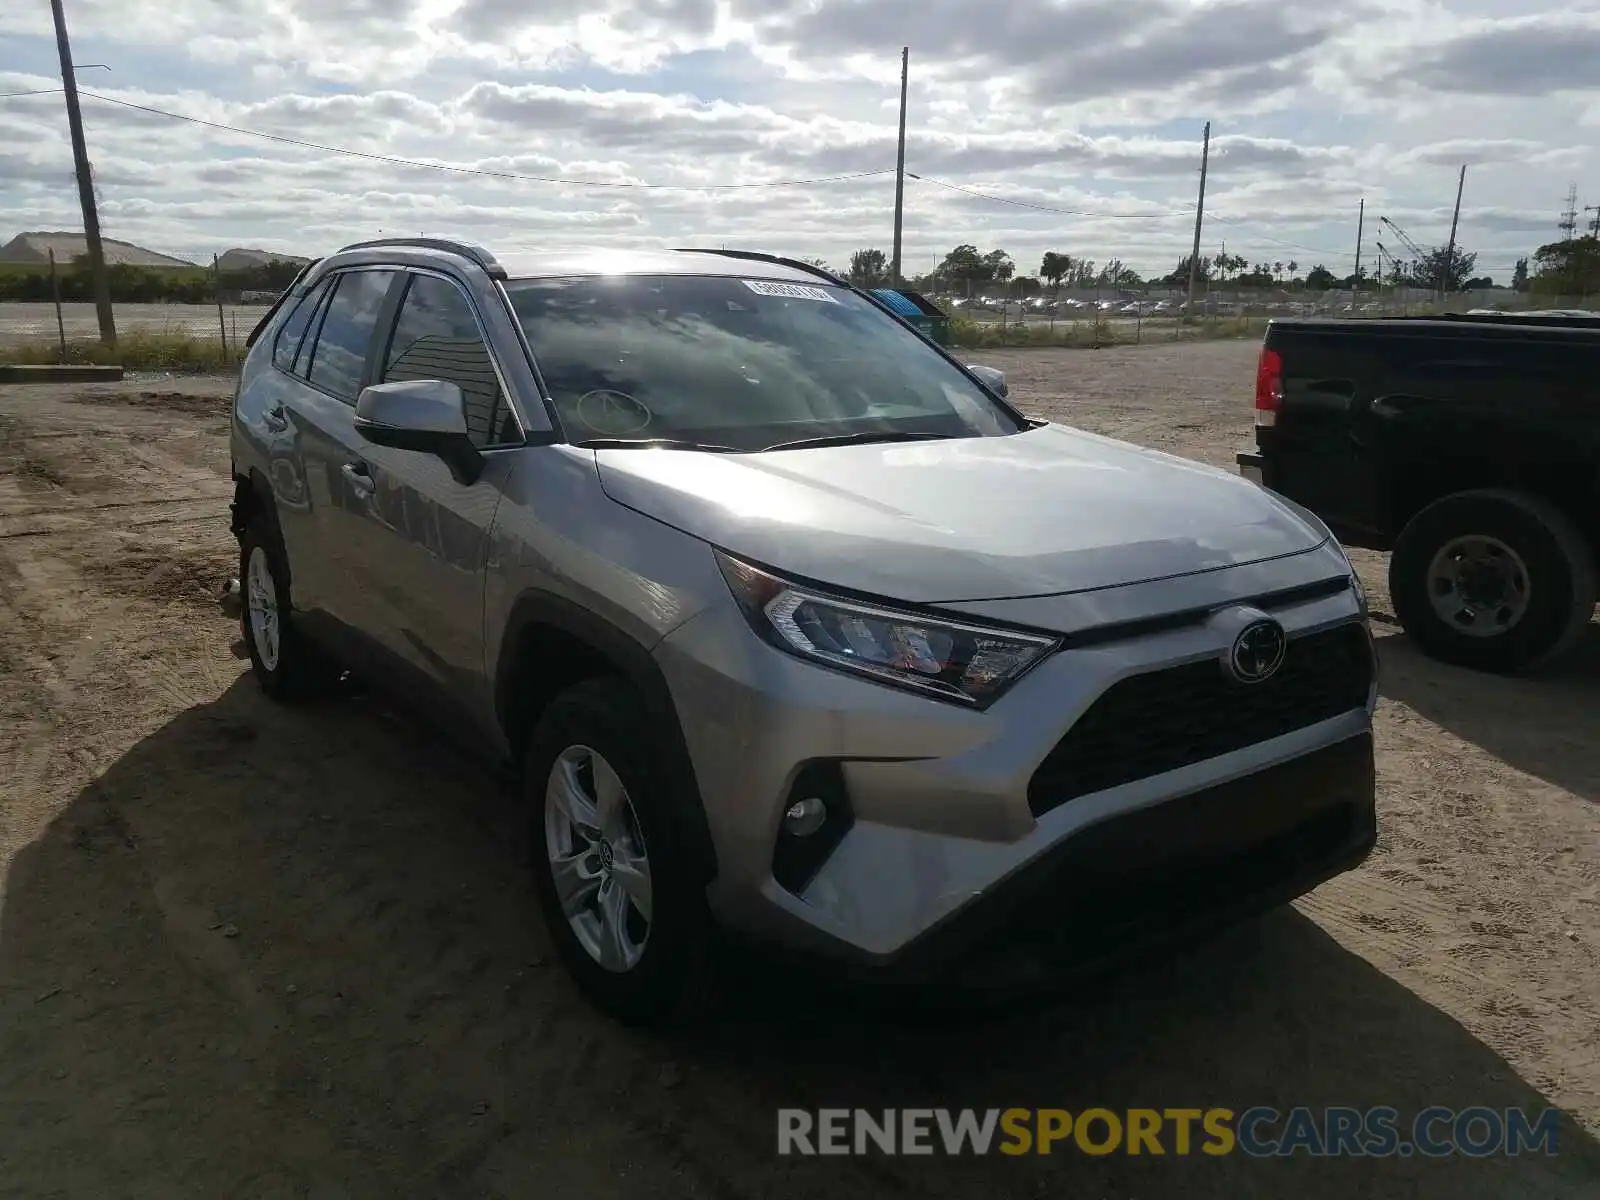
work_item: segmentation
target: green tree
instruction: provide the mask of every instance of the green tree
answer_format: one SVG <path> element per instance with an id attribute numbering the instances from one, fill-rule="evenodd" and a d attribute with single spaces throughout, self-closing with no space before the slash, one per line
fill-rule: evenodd
<path id="1" fill-rule="evenodd" d="M 864 288 L 874 288 L 887 286 L 891 282 L 888 258 L 884 251 L 874 248 L 863 248 L 856 251 L 851 255 L 848 276 L 851 283 Z"/>
<path id="2" fill-rule="evenodd" d="M 1526 292 L 1529 287 L 1529 261 L 1527 257 L 1521 257 L 1515 263 L 1511 287 L 1518 292 Z"/>
<path id="3" fill-rule="evenodd" d="M 1178 262 L 1174 270 L 1160 281 L 1172 286 L 1186 286 L 1189 280 L 1192 256 L 1186 254 Z M 1209 280 L 1213 264 L 1209 257 L 1201 256 L 1196 278 L 1201 281 Z"/>
<path id="4" fill-rule="evenodd" d="M 982 260 L 989 272 L 989 281 L 1004 283 L 1011 279 L 1015 270 L 1014 264 L 1004 250 L 996 249 L 984 254 Z"/>
<path id="5" fill-rule="evenodd" d="M 1587 295 L 1600 291 L 1600 237 L 1591 235 L 1541 246 L 1534 252 L 1533 261 L 1536 270 L 1530 282 L 1530 289 L 1548 295 Z"/>
<path id="6" fill-rule="evenodd" d="M 992 275 L 988 273 L 986 263 L 974 245 L 962 244 L 954 248 L 942 261 L 936 274 L 956 285 L 980 285 L 989 281 Z"/>
<path id="7" fill-rule="evenodd" d="M 1069 255 L 1051 251 L 1044 253 L 1038 275 L 1053 287 L 1059 287 L 1063 279 L 1071 273 L 1076 261 Z"/>
<path id="8" fill-rule="evenodd" d="M 1305 287 L 1311 290 L 1324 291 L 1332 289 L 1339 285 L 1337 278 L 1323 264 L 1316 264 L 1307 274 L 1305 280 Z"/>
<path id="9" fill-rule="evenodd" d="M 1477 257 L 1477 253 L 1468 253 L 1457 247 L 1442 247 L 1429 251 L 1411 266 L 1411 275 L 1418 286 L 1429 287 L 1449 292 L 1460 291 L 1472 276 Z"/>

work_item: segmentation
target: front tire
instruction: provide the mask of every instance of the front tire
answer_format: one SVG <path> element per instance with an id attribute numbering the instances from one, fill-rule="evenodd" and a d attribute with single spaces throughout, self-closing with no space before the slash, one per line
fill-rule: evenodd
<path id="1" fill-rule="evenodd" d="M 247 648 L 255 677 L 265 693 L 274 700 L 291 704 L 325 692 L 339 676 L 337 665 L 294 626 L 286 560 L 278 533 L 258 515 L 250 520 L 240 537 L 241 637 Z"/>
<path id="2" fill-rule="evenodd" d="M 532 734 L 524 776 L 531 820 L 531 859 L 540 905 L 557 951 L 582 994 L 598 1008 L 628 1025 L 653 1026 L 690 1016 L 702 1006 L 708 991 L 709 917 L 677 799 L 668 792 L 655 735 L 630 687 L 621 681 L 601 679 L 582 682 L 552 700 Z"/>
<path id="3" fill-rule="evenodd" d="M 1424 653 L 1442 661 L 1495 674 L 1530 670 L 1558 656 L 1577 638 L 1594 613 L 1597 585 L 1593 550 L 1573 521 L 1548 501 L 1511 491 L 1487 490 L 1450 495 L 1424 508 L 1404 528 L 1395 543 L 1389 570 L 1390 596 L 1402 626 Z"/>

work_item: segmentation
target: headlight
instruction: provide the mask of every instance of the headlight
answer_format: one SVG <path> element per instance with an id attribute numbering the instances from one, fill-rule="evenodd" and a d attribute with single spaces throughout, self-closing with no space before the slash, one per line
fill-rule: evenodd
<path id="1" fill-rule="evenodd" d="M 1057 646 L 1058 638 L 958 622 L 912 612 L 904 612 L 827 594 L 790 582 L 717 550 L 716 559 L 740 607 L 756 633 L 773 646 L 812 661 L 841 668 L 887 683 L 974 707 L 985 708 Z"/>

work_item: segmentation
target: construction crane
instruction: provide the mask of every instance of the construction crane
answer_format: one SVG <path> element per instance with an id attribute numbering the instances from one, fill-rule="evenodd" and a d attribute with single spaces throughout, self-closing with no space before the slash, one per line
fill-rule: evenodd
<path id="1" fill-rule="evenodd" d="M 1389 228 L 1406 249 L 1413 257 L 1418 268 L 1424 267 L 1434 256 L 1435 252 L 1424 249 L 1402 229 L 1386 216 L 1382 216 L 1379 221 Z M 1390 255 L 1392 262 L 1394 255 Z"/>
<path id="2" fill-rule="evenodd" d="M 1387 259 L 1393 276 L 1392 283 L 1398 287 L 1399 260 L 1379 239 L 1376 243 L 1378 258 L 1378 282 L 1381 290 L 1384 279 L 1384 260 Z"/>

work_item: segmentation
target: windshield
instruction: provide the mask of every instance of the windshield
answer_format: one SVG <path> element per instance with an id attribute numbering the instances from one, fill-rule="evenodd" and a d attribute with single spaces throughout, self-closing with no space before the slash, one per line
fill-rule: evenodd
<path id="1" fill-rule="evenodd" d="M 569 437 L 576 443 L 594 440 L 712 445 L 750 452 L 820 438 L 836 440 L 1000 436 L 1024 428 L 1015 417 L 914 332 L 859 295 L 837 286 L 715 276 L 652 276 L 638 275 L 512 281 L 508 293 Z"/>

